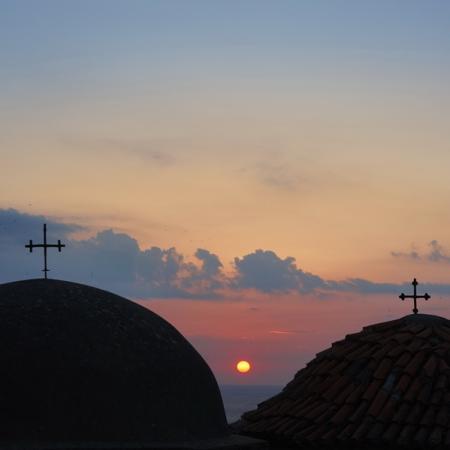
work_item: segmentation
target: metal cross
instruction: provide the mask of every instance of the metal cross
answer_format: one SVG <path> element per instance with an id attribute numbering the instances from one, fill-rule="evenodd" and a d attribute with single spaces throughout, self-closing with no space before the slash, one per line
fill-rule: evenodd
<path id="1" fill-rule="evenodd" d="M 44 273 L 44 278 L 47 279 L 47 272 L 48 274 L 49 270 L 47 267 L 47 249 L 50 248 L 58 248 L 58 251 L 61 252 L 61 248 L 65 247 L 65 244 L 61 244 L 61 240 L 58 240 L 58 244 L 47 244 L 47 228 L 45 223 L 43 226 L 43 232 L 44 240 L 43 244 L 33 244 L 33 240 L 30 240 L 28 245 L 25 245 L 25 248 L 28 248 L 30 250 L 30 254 L 33 250 L 33 248 L 43 248 L 44 250 L 44 269 L 42 270 Z"/>
<path id="2" fill-rule="evenodd" d="M 398 297 L 403 301 L 407 298 L 413 298 L 414 300 L 414 306 L 413 313 L 416 314 L 418 313 L 417 304 L 416 300 L 419 298 L 424 298 L 426 301 L 431 298 L 429 294 L 427 292 L 423 295 L 417 295 L 417 285 L 419 284 L 416 279 L 415 277 L 412 283 L 412 284 L 414 288 L 414 294 L 412 295 L 406 295 L 403 293 Z"/>

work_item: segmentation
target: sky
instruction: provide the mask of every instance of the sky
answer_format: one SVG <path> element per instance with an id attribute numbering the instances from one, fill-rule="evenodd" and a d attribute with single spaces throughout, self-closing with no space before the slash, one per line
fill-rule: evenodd
<path id="1" fill-rule="evenodd" d="M 450 184 L 447 177 L 450 160 L 450 4 L 445 1 L 358 1 L 222 0 L 206 1 L 0 0 L 0 282 L 40 276 L 41 259 L 22 248 L 29 239 L 40 240 L 44 221 L 48 224 L 50 239 L 62 239 L 68 245 L 61 254 L 50 255 L 50 276 L 91 284 L 123 295 L 157 312 L 175 325 L 195 346 L 211 366 L 220 383 L 255 384 L 284 384 L 317 352 L 363 326 L 410 313 L 411 305 L 397 299 L 400 292 L 410 293 L 413 276 L 433 298 L 419 310 L 450 317 Z M 232 367 L 238 359 L 250 359 L 254 369 L 247 375 L 238 375 Z"/>

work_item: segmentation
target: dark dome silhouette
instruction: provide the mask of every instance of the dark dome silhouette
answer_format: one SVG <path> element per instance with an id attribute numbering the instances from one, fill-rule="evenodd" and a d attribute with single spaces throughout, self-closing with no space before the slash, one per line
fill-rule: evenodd
<path id="1" fill-rule="evenodd" d="M 303 448 L 311 446 L 337 448 L 450 448 L 450 321 L 441 317 L 419 314 L 392 321 L 365 327 L 361 332 L 349 335 L 318 355 L 288 383 L 281 393 L 260 404 L 256 410 L 245 413 L 237 425 L 242 433 L 271 440 L 273 446 L 292 444 Z"/>
<path id="2" fill-rule="evenodd" d="M 128 300 L 105 291 L 78 284 L 53 280 L 30 280 L 0 285 L 0 446 L 12 441 L 16 447 L 30 443 L 34 446 L 52 444 L 76 446 L 88 443 L 118 443 L 145 446 L 154 443 L 181 442 L 226 436 L 227 428 L 221 396 L 215 379 L 208 366 L 197 352 L 176 329 L 156 314 Z"/>

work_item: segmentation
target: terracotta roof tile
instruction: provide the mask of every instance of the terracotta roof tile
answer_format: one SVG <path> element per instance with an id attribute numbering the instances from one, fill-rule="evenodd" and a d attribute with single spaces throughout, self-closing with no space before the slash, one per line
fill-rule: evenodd
<path id="1" fill-rule="evenodd" d="M 354 413 L 349 417 L 349 421 L 353 423 L 356 423 L 360 421 L 365 415 L 369 405 L 367 401 L 363 401 L 359 403 L 354 411 Z"/>
<path id="2" fill-rule="evenodd" d="M 346 399 L 346 402 L 350 404 L 355 404 L 359 402 L 363 393 L 365 389 L 365 386 L 363 385 L 358 385 Z"/>
<path id="3" fill-rule="evenodd" d="M 335 399 L 335 403 L 338 404 L 342 404 L 346 402 L 347 398 L 351 396 L 355 391 L 357 387 L 352 383 L 347 385 Z"/>
<path id="4" fill-rule="evenodd" d="M 430 402 L 432 393 L 433 393 L 432 388 L 433 388 L 431 380 L 426 379 L 428 380 L 422 381 L 418 380 L 418 383 L 420 383 L 420 389 L 417 396 L 417 400 L 421 401 L 422 403 L 427 404 Z"/>
<path id="5" fill-rule="evenodd" d="M 392 360 L 388 358 L 384 358 L 380 363 L 377 368 L 373 375 L 375 377 L 373 378 L 383 379 L 387 376 L 391 369 L 393 365 L 393 364 Z"/>
<path id="6" fill-rule="evenodd" d="M 440 338 L 445 341 L 449 341 L 450 339 L 450 332 L 447 328 L 447 327 L 434 326 L 433 329 L 434 334 L 435 334 Z"/>
<path id="7" fill-rule="evenodd" d="M 339 374 L 343 372 L 349 365 L 351 363 L 345 359 L 339 362 L 338 360 L 338 363 L 332 371 L 328 371 L 328 373 Z"/>
<path id="8" fill-rule="evenodd" d="M 402 346 L 398 345 L 394 345 L 387 353 L 387 356 L 394 359 L 399 357 L 404 354 L 404 349 Z"/>
<path id="9" fill-rule="evenodd" d="M 416 336 L 422 339 L 427 339 L 431 336 L 433 332 L 433 328 L 431 327 L 425 327 L 421 332 L 416 334 Z"/>
<path id="10" fill-rule="evenodd" d="M 349 423 L 339 434 L 337 437 L 337 438 L 340 442 L 341 440 L 345 441 L 349 440 L 355 431 L 356 429 L 356 425 L 352 423 Z"/>
<path id="11" fill-rule="evenodd" d="M 412 333 L 398 332 L 400 333 L 396 333 L 390 336 L 390 339 L 392 339 L 396 341 L 400 344 L 404 344 L 410 341 L 414 337 L 410 334 Z"/>
<path id="12" fill-rule="evenodd" d="M 436 446 L 441 444 L 444 436 L 443 435 L 443 428 L 438 426 L 434 427 L 430 435 L 429 436 L 428 441 L 431 446 Z"/>
<path id="13" fill-rule="evenodd" d="M 404 394 L 407 390 L 409 386 L 411 381 L 411 377 L 410 376 L 406 374 L 402 374 L 394 388 L 394 392 L 398 393 L 400 396 Z"/>
<path id="14" fill-rule="evenodd" d="M 428 427 L 420 427 L 416 433 L 414 434 L 413 441 L 417 444 L 421 445 L 422 446 L 427 442 L 430 431 Z"/>
<path id="15" fill-rule="evenodd" d="M 441 404 L 443 396 L 444 396 L 444 390 L 440 390 L 434 389 L 433 390 L 430 401 L 431 404 L 436 406 Z"/>
<path id="16" fill-rule="evenodd" d="M 440 374 L 438 377 L 435 385 L 436 389 L 446 389 L 448 385 L 448 381 L 447 375 L 443 374 Z"/>
<path id="17" fill-rule="evenodd" d="M 399 405 L 399 400 L 396 396 L 390 395 L 387 401 L 377 416 L 378 420 L 383 421 L 381 422 L 387 423 L 391 421 Z"/>
<path id="18" fill-rule="evenodd" d="M 307 423 L 307 421 L 305 421 L 296 419 L 291 421 L 290 426 L 289 426 L 283 431 L 283 435 L 287 438 L 293 438 L 300 430 L 304 429 Z"/>
<path id="19" fill-rule="evenodd" d="M 387 392 L 393 391 L 392 390 L 398 378 L 398 374 L 396 370 L 394 369 L 393 371 L 389 373 L 387 377 L 385 378 L 383 383 L 381 388 Z"/>
<path id="20" fill-rule="evenodd" d="M 373 425 L 372 425 L 367 435 L 367 438 L 371 441 L 381 441 L 386 428 L 385 425 L 379 422 L 377 422 Z"/>
<path id="21" fill-rule="evenodd" d="M 406 425 L 405 427 L 404 425 L 398 437 L 397 442 L 401 445 L 408 445 L 412 439 L 412 437 L 416 431 L 416 427 L 412 425 Z"/>
<path id="22" fill-rule="evenodd" d="M 293 408 L 289 411 L 287 415 L 294 417 L 302 418 L 306 416 L 306 413 L 313 410 L 314 408 L 319 407 L 322 405 L 321 403 L 316 401 L 315 402 L 309 401 L 311 400 L 308 396 L 301 401 L 296 402 Z"/>
<path id="23" fill-rule="evenodd" d="M 426 331 L 427 327 L 424 326 L 426 325 L 420 324 L 413 324 L 409 326 L 404 329 L 416 335 L 418 335 L 420 338 L 420 333 L 425 329 Z"/>
<path id="24" fill-rule="evenodd" d="M 420 339 L 413 339 L 406 348 L 406 350 L 414 354 L 416 354 L 426 343 L 424 340 Z"/>
<path id="25" fill-rule="evenodd" d="M 344 377 L 339 377 L 338 379 L 334 378 L 330 384 L 329 388 L 323 392 L 322 397 L 329 401 L 333 401 L 336 397 L 346 385 L 349 381 Z"/>
<path id="26" fill-rule="evenodd" d="M 446 391 L 443 397 L 444 398 L 443 402 L 446 404 L 449 404 L 450 402 L 450 392 L 448 391 Z"/>
<path id="27" fill-rule="evenodd" d="M 362 357 L 366 357 L 370 355 L 373 351 L 374 350 L 373 345 L 369 344 L 365 344 L 363 345 L 359 345 L 354 347 L 350 352 L 345 355 L 345 358 L 350 361 L 358 360 Z"/>
<path id="28" fill-rule="evenodd" d="M 330 419 L 335 413 L 337 409 L 338 408 L 334 405 L 329 405 L 326 411 L 324 411 L 321 415 L 316 418 L 315 418 L 314 422 L 317 424 L 323 423 L 324 422 L 328 423 Z"/>
<path id="29" fill-rule="evenodd" d="M 411 408 L 405 420 L 405 423 L 413 425 L 419 423 L 424 413 L 424 406 L 419 403 L 415 403 Z"/>
<path id="30" fill-rule="evenodd" d="M 354 377 L 366 368 L 368 362 L 368 358 L 361 358 L 361 359 L 353 361 L 348 365 L 347 366 L 345 371 L 344 374 L 350 378 Z"/>
<path id="31" fill-rule="evenodd" d="M 441 359 L 439 362 L 439 370 L 447 375 L 450 375 L 450 368 L 446 362 L 445 360 Z"/>
<path id="32" fill-rule="evenodd" d="M 431 355 L 423 367 L 423 369 L 428 377 L 433 377 L 434 374 L 437 368 L 439 361 L 437 357 L 432 354 Z"/>
<path id="33" fill-rule="evenodd" d="M 370 401 L 374 398 L 382 384 L 381 380 L 373 380 L 363 395 L 362 398 L 368 401 Z"/>
<path id="34" fill-rule="evenodd" d="M 362 370 L 355 375 L 353 377 L 354 382 L 358 384 L 362 384 L 367 385 L 371 379 L 372 375 L 372 371 L 370 369 L 368 365 L 366 365 Z"/>
<path id="35" fill-rule="evenodd" d="M 354 411 L 354 409 L 353 405 L 345 404 L 343 404 L 331 419 L 332 424 L 341 424 L 345 422 Z"/>
<path id="36" fill-rule="evenodd" d="M 393 347 L 389 348 L 386 346 L 379 346 L 381 347 L 377 348 L 375 352 L 371 354 L 372 359 L 376 360 L 377 361 L 381 360 L 392 348 Z"/>
<path id="37" fill-rule="evenodd" d="M 449 413 L 449 409 L 448 405 L 443 404 L 440 408 L 436 416 L 435 421 L 436 424 L 444 427 L 448 427 L 449 423 L 449 417 L 450 419 Z"/>
<path id="38" fill-rule="evenodd" d="M 303 432 L 301 434 L 302 437 L 307 438 L 308 441 L 312 441 L 316 440 L 321 439 L 324 434 L 325 433 L 331 428 L 325 424 L 322 424 L 318 426 L 314 426 L 307 429 Z"/>
<path id="39" fill-rule="evenodd" d="M 407 364 L 411 361 L 412 357 L 412 354 L 408 352 L 405 352 L 403 348 L 403 352 L 395 362 L 394 365 L 397 367 L 403 368 L 407 366 Z"/>
<path id="40" fill-rule="evenodd" d="M 418 378 L 415 378 L 410 384 L 408 389 L 405 395 L 404 394 L 404 399 L 412 403 L 416 398 L 418 394 L 422 387 L 422 385 Z"/>
<path id="41" fill-rule="evenodd" d="M 367 436 L 368 433 L 373 425 L 373 419 L 365 418 L 360 424 L 353 434 L 351 439 L 354 440 L 359 441 L 364 440 Z"/>
<path id="42" fill-rule="evenodd" d="M 340 341 L 340 342 L 333 344 L 331 348 L 331 356 L 335 358 L 341 358 L 345 357 L 347 353 L 348 353 L 351 347 L 350 346 L 345 344 L 344 341 Z"/>
<path id="43" fill-rule="evenodd" d="M 388 395 L 386 391 L 379 389 L 377 393 L 368 410 L 368 414 L 374 417 L 374 418 L 378 417 L 378 416 L 382 409 L 388 399 Z"/>
<path id="44" fill-rule="evenodd" d="M 303 369 L 299 371 L 281 393 L 268 401 L 261 403 L 255 411 L 244 414 L 242 421 L 244 433 L 288 440 L 302 446 L 316 445 L 347 449 L 353 441 L 358 448 L 373 445 L 389 448 L 402 445 L 407 447 L 416 445 L 427 449 L 439 445 L 450 447 L 450 381 L 450 328 L 446 319 L 417 315 L 394 321 L 367 327 L 360 333 L 353 334 L 321 353 Z"/>
<path id="45" fill-rule="evenodd" d="M 425 352 L 421 351 L 417 353 L 416 353 L 411 360 L 404 369 L 403 369 L 405 373 L 407 373 L 412 377 L 414 377 L 418 372 L 425 357 L 426 357 Z"/>
<path id="46" fill-rule="evenodd" d="M 321 438 L 324 441 L 331 441 L 335 438 L 336 438 L 340 431 L 341 430 L 335 427 L 330 427 L 327 432 L 324 433 Z"/>
<path id="47" fill-rule="evenodd" d="M 436 414 L 436 410 L 433 406 L 429 406 L 426 410 L 426 411 L 419 423 L 422 425 L 427 426 L 431 426 L 435 423 L 434 420 Z"/>
<path id="48" fill-rule="evenodd" d="M 395 442 L 399 433 L 401 429 L 400 425 L 394 422 L 394 423 L 389 424 L 387 428 L 382 436 L 382 440 L 384 441 L 391 442 Z"/>
<path id="49" fill-rule="evenodd" d="M 298 423 L 298 421 L 290 417 L 286 417 L 283 421 L 279 421 L 276 428 L 277 434 L 285 434 L 286 430 L 290 429 Z"/>

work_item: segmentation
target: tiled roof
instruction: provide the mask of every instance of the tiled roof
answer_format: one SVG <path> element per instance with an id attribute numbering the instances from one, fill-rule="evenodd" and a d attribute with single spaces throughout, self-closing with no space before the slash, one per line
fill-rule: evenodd
<path id="1" fill-rule="evenodd" d="M 241 433 L 271 440 L 297 444 L 301 447 L 311 445 L 391 447 L 450 447 L 450 321 L 441 317 L 418 314 L 391 321 L 365 327 L 361 332 L 349 335 L 318 355 L 288 383 L 281 393 L 260 404 L 256 410 L 245 413 L 240 423 Z"/>

